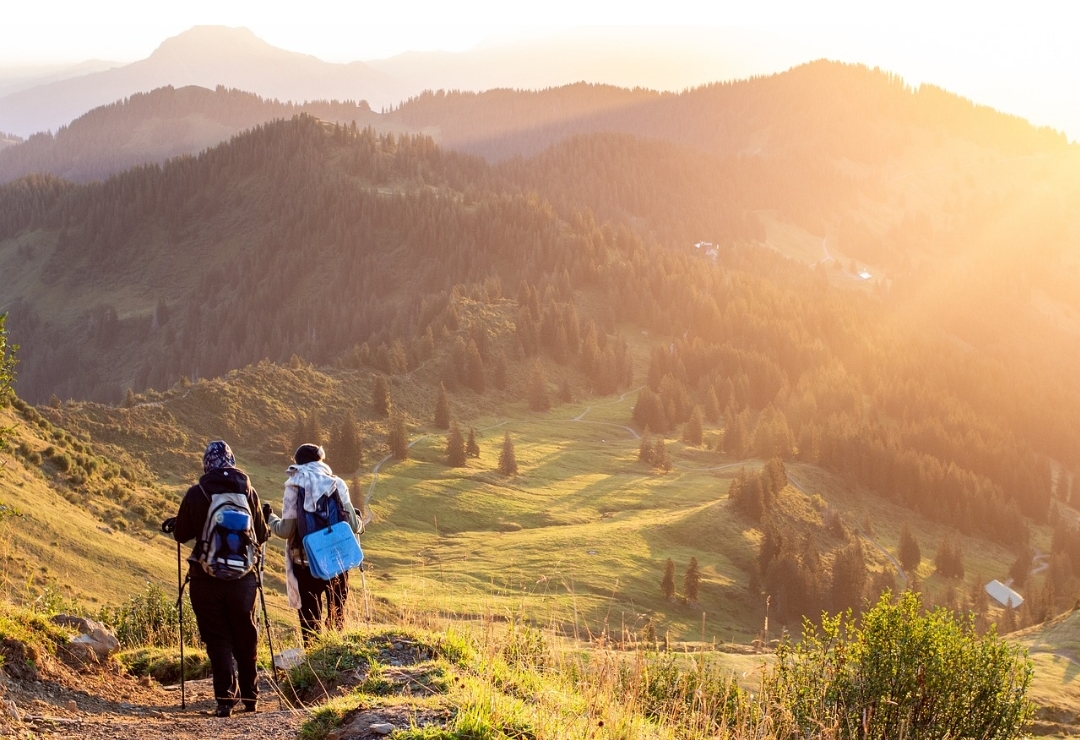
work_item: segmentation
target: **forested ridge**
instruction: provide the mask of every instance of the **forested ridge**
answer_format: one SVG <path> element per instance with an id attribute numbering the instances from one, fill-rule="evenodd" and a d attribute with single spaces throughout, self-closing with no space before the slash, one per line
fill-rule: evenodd
<path id="1" fill-rule="evenodd" d="M 800 104 L 774 92 L 769 126 L 755 134 L 773 145 L 772 155 L 748 155 L 716 142 L 748 141 L 754 124 L 744 108 L 730 120 L 683 125 L 711 131 L 713 152 L 654 136 L 612 132 L 575 135 L 536 156 L 497 162 L 441 148 L 425 136 L 380 134 L 370 128 L 335 125 L 304 116 L 263 125 L 199 155 L 141 167 L 80 187 L 43 176 L 3 185 L 0 237 L 24 277 L 73 298 L 70 308 L 51 312 L 44 288 L 9 298 L 11 333 L 24 346 L 20 394 L 39 402 L 53 395 L 119 402 L 127 389 L 166 388 L 182 377 L 212 377 L 265 358 L 282 363 L 292 357 L 400 374 L 433 359 L 448 366 L 439 376 L 481 394 L 499 386 L 504 365 L 544 353 L 598 393 L 610 393 L 632 381 L 622 327 L 635 327 L 666 337 L 655 351 L 633 421 L 653 433 L 670 433 L 699 413 L 723 427 L 722 447 L 731 454 L 809 460 L 941 522 L 1018 546 L 1027 538 L 1021 515 L 1046 521 L 1055 487 L 1051 458 L 1071 470 L 1078 465 L 1080 399 L 1061 360 L 1077 352 L 1073 340 L 1037 353 L 1011 353 L 1000 338 L 973 347 L 943 331 L 907 320 L 924 260 L 872 293 L 837 288 L 824 264 L 812 270 L 767 248 L 763 212 L 774 210 L 791 218 L 849 211 L 865 199 L 863 178 L 845 171 L 841 157 L 881 158 L 882 142 L 904 140 L 904 121 L 965 132 L 964 116 L 989 118 L 991 127 L 969 137 L 1009 153 L 1059 147 L 1058 137 L 948 97 L 936 119 L 924 97 L 883 73 L 838 65 L 809 65 L 782 76 L 673 95 L 604 89 L 595 108 L 608 110 L 620 96 L 657 106 L 709 95 L 755 99 L 754 86 L 807 85 L 801 96 L 828 101 L 815 119 L 797 122 L 775 112 Z M 980 226 L 969 207 L 924 227 L 923 253 L 962 249 Z M 829 133 L 827 123 L 847 98 L 818 78 L 824 69 L 879 90 L 842 120 L 845 135 Z M 496 328 L 460 319 L 463 297 L 516 316 L 510 340 L 492 341 Z M 882 132 L 859 120 L 871 108 L 895 118 Z M 1011 290 L 985 313 L 1021 305 L 1023 291 Z M 713 242 L 715 260 L 689 246 L 697 238 Z M 1061 255 L 1063 236 L 1039 254 Z"/>
<path id="2" fill-rule="evenodd" d="M 31 174 L 49 174 L 77 182 L 103 179 L 112 174 L 140 165 L 163 162 L 171 157 L 196 153 L 237 133 L 275 119 L 288 118 L 303 112 L 328 121 L 374 125 L 379 117 L 362 101 L 311 101 L 301 104 L 264 99 L 254 94 L 220 86 L 214 90 L 193 86 L 176 89 L 170 86 L 130 96 L 122 100 L 93 109 L 55 132 L 38 132 L 16 146 L 0 148 L 0 182 L 9 182 Z"/>

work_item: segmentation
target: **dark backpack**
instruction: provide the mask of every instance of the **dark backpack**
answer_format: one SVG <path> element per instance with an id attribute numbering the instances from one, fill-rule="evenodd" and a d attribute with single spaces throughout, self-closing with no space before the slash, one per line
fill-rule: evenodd
<path id="1" fill-rule="evenodd" d="M 236 580 L 252 572 L 257 566 L 256 538 L 253 528 L 254 519 L 246 493 L 227 492 L 207 494 L 200 484 L 201 489 L 210 502 L 199 545 L 199 555 L 196 560 L 208 575 L 223 580 Z"/>
<path id="2" fill-rule="evenodd" d="M 320 498 L 316 504 L 316 511 L 309 513 L 304 505 L 307 493 L 304 489 L 300 487 L 297 505 L 297 538 L 300 543 L 309 533 L 328 528 L 337 523 L 344 520 L 343 509 L 344 509 L 336 483 L 328 494 Z"/>

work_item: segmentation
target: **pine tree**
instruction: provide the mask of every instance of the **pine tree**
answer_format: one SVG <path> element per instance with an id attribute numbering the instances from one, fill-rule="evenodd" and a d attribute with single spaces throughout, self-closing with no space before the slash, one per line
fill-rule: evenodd
<path id="1" fill-rule="evenodd" d="M 389 386 L 384 376 L 378 374 L 375 378 L 373 386 L 371 403 L 373 412 L 378 416 L 385 417 L 389 417 L 392 410 L 392 404 Z"/>
<path id="2" fill-rule="evenodd" d="M 303 438 L 302 444 L 308 443 L 320 446 L 323 442 L 323 431 L 317 408 L 313 410 L 304 417 Z"/>
<path id="3" fill-rule="evenodd" d="M 573 399 L 572 388 L 568 377 L 564 376 L 560 382 L 558 398 L 563 403 L 571 403 Z"/>
<path id="4" fill-rule="evenodd" d="M 1002 612 L 1001 618 L 998 624 L 998 634 L 1004 635 L 1017 630 L 1017 620 L 1015 611 L 1011 605 L 1007 605 Z"/>
<path id="5" fill-rule="evenodd" d="M 833 565 L 832 584 L 830 598 L 832 609 L 838 613 L 849 608 L 857 612 L 861 609 L 867 576 L 867 571 L 861 543 L 857 538 L 853 543 L 838 552 Z"/>
<path id="6" fill-rule="evenodd" d="M 668 558 L 665 564 L 664 571 L 660 587 L 662 596 L 667 600 L 673 599 L 675 595 L 675 565 L 672 559 Z"/>
<path id="7" fill-rule="evenodd" d="M 696 603 L 699 599 L 699 590 L 701 579 L 701 575 L 698 563 L 696 557 L 692 556 L 685 573 L 683 583 L 685 598 L 691 603 Z"/>
<path id="8" fill-rule="evenodd" d="M 494 357 L 493 382 L 496 388 L 500 391 L 506 390 L 508 382 L 508 370 L 505 355 L 501 352 L 497 352 Z"/>
<path id="9" fill-rule="evenodd" d="M 395 414 L 390 421 L 390 428 L 388 438 L 388 443 L 392 455 L 398 460 L 404 460 L 408 458 L 409 452 L 409 447 L 407 427 L 404 417 L 399 414 Z"/>
<path id="10" fill-rule="evenodd" d="M 499 458 L 498 467 L 499 472 L 504 475 L 511 476 L 516 475 L 518 471 L 514 447 L 509 431 L 504 432 L 504 439 Z"/>
<path id="11" fill-rule="evenodd" d="M 464 467 L 466 464 L 466 454 L 465 441 L 459 426 L 456 421 L 450 423 L 450 430 L 447 440 L 446 452 L 447 458 L 447 464 L 452 467 Z"/>
<path id="12" fill-rule="evenodd" d="M 921 562 L 921 551 L 917 541 L 906 524 L 904 524 L 900 536 L 898 548 L 899 562 L 906 573 L 914 573 Z"/>
<path id="13" fill-rule="evenodd" d="M 466 446 L 466 455 L 470 457 L 479 458 L 480 454 L 480 449 L 477 442 L 474 428 L 470 426 Z"/>
<path id="14" fill-rule="evenodd" d="M 1034 553 L 1032 549 L 1029 545 L 1024 545 L 1021 550 L 1017 558 L 1010 568 L 1009 575 L 1013 581 L 1013 585 L 1017 588 L 1023 588 L 1026 584 L 1032 568 L 1034 559 Z"/>
<path id="15" fill-rule="evenodd" d="M 361 442 L 357 425 L 351 413 L 348 413 L 337 429 L 332 442 L 330 455 L 333 466 L 340 473 L 351 474 L 358 470 L 363 463 L 363 455 Z"/>
<path id="16" fill-rule="evenodd" d="M 486 386 L 484 365 L 478 348 L 475 342 L 470 339 L 466 353 L 466 370 L 465 381 L 468 386 L 478 394 L 482 394 Z"/>
<path id="17" fill-rule="evenodd" d="M 444 384 L 440 383 L 439 389 L 434 412 L 434 423 L 437 428 L 442 429 L 448 429 L 450 425 L 450 406 L 447 392 Z"/>
<path id="18" fill-rule="evenodd" d="M 689 419 L 684 426 L 683 433 L 683 441 L 687 444 L 693 446 L 701 446 L 703 439 L 703 425 L 702 414 L 699 408 L 695 406 L 691 414 Z"/>
<path id="19" fill-rule="evenodd" d="M 547 380 L 541 363 L 538 360 L 534 365 L 530 375 L 528 393 L 529 406 L 532 411 L 548 411 L 550 408 L 550 400 L 548 395 Z"/>
<path id="20" fill-rule="evenodd" d="M 653 467 L 661 470 L 667 472 L 671 470 L 673 466 L 672 462 L 666 447 L 664 437 L 657 437 L 654 447 L 652 461 Z"/>
<path id="21" fill-rule="evenodd" d="M 654 449 L 652 441 L 647 427 L 642 434 L 639 450 L 638 460 L 647 463 L 651 465 L 653 461 Z"/>
<path id="22" fill-rule="evenodd" d="M 938 574 L 946 578 L 962 578 L 964 575 L 963 556 L 959 545 L 953 542 L 952 537 L 946 537 L 941 543 L 935 556 L 935 567 Z"/>
<path id="23" fill-rule="evenodd" d="M 302 414 L 297 414 L 296 425 L 290 443 L 289 455 L 291 456 L 293 452 L 307 442 L 307 425 L 306 416 Z"/>
<path id="24" fill-rule="evenodd" d="M 704 401 L 704 414 L 707 419 L 714 424 L 719 422 L 721 412 L 718 400 L 714 389 L 710 383 L 706 391 Z"/>

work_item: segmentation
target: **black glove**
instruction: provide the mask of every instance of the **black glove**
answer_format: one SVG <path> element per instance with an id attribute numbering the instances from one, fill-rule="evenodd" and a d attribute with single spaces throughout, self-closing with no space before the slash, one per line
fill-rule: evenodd
<path id="1" fill-rule="evenodd" d="M 174 532 L 177 520 L 177 517 L 172 517 L 163 521 L 161 525 L 161 530 L 163 533 L 170 534 Z"/>
<path id="2" fill-rule="evenodd" d="M 265 521 L 269 521 L 269 520 L 273 513 L 273 509 L 270 503 L 264 503 L 262 506 L 262 511 Z"/>

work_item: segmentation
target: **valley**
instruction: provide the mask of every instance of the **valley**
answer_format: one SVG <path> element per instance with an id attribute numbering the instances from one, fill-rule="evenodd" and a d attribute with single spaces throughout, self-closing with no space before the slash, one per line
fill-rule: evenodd
<path id="1" fill-rule="evenodd" d="M 1036 733 L 1049 738 L 1075 731 L 1080 703 L 1074 635 L 1080 584 L 1080 393 L 1072 374 L 1080 355 L 1080 150 L 1058 133 L 864 66 L 818 61 L 774 75 L 668 93 L 582 84 L 538 91 L 426 92 L 377 113 L 357 102 L 282 103 L 230 88 L 164 87 L 91 111 L 55 134 L 33 136 L 0 150 L 0 358 L 17 346 L 13 394 L 0 393 L 0 580 L 20 645 L 33 645 L 69 693 L 80 684 L 65 668 L 61 638 L 36 621 L 65 610 L 99 617 L 118 629 L 157 608 L 162 630 L 145 646 L 128 637 L 121 672 L 138 673 L 134 651 L 151 646 L 174 675 L 176 544 L 158 528 L 196 476 L 207 441 L 226 439 L 263 499 L 279 508 L 286 467 L 300 442 L 319 442 L 369 521 L 345 634 L 331 637 L 284 677 L 313 738 L 374 709 L 439 721 L 404 738 L 542 736 L 528 728 L 578 717 L 574 682 L 591 675 L 612 737 L 708 737 L 700 715 L 648 705 L 648 675 L 672 676 L 670 703 L 695 675 L 744 731 L 756 724 L 762 683 L 815 660 L 802 628 L 831 629 L 828 613 L 959 620 L 972 643 L 1030 651 Z M 285 605 L 282 541 L 270 541 L 265 579 L 272 631 L 280 649 L 299 646 L 294 614 Z M 1016 588 L 1024 604 L 1003 608 L 983 588 L 994 579 Z M 453 424 L 479 448 L 453 463 Z M 503 734 L 468 734 L 468 717 Z M 522 710 L 519 693 L 548 697 Z M 10 643 L 4 661 L 25 662 Z"/>

